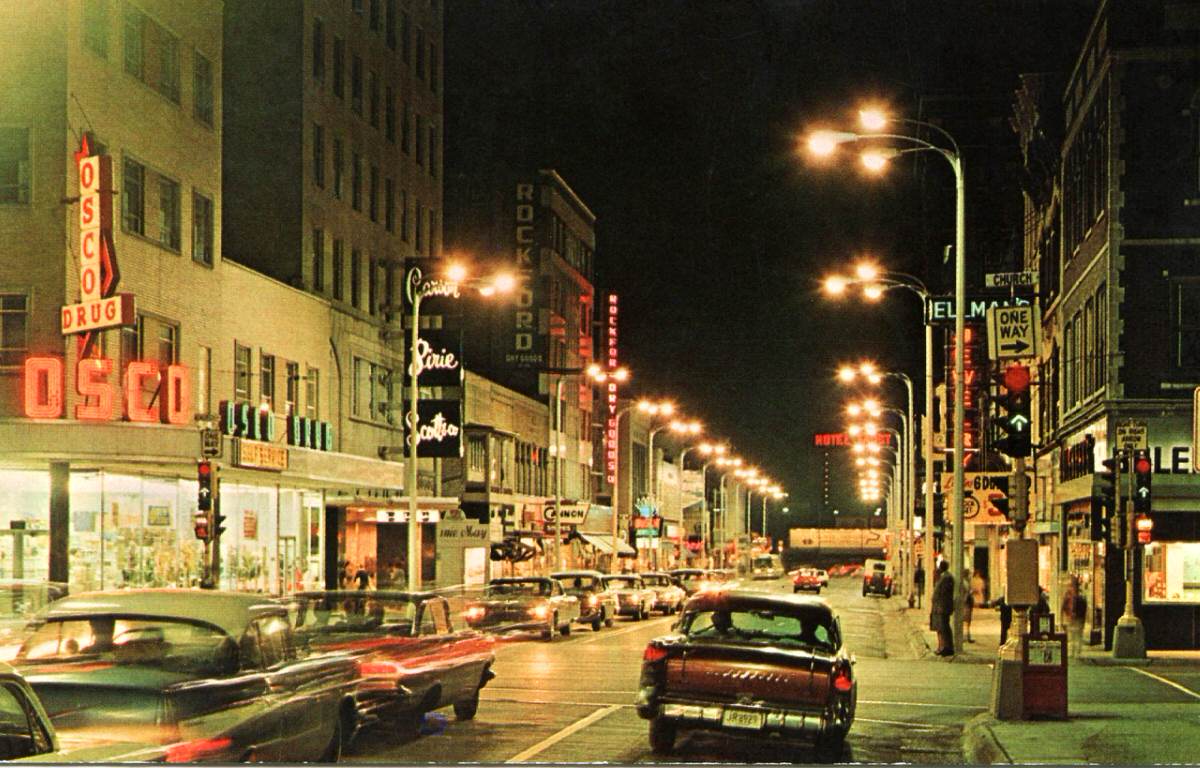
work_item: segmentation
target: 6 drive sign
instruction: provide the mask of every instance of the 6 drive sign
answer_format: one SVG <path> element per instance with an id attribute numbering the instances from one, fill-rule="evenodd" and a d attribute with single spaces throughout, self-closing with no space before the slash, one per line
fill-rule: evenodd
<path id="1" fill-rule="evenodd" d="M 1009 522 L 1002 508 L 1007 506 L 1009 482 L 1009 474 L 1005 472 L 966 472 L 964 476 L 964 490 L 963 513 L 965 522 L 977 525 L 1001 525 Z M 953 502 L 953 475 L 946 472 L 943 476 L 943 490 L 948 508 Z"/>

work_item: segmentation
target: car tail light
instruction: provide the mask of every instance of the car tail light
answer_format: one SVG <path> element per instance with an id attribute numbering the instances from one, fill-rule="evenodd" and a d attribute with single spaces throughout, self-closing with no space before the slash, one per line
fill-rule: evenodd
<path id="1" fill-rule="evenodd" d="M 668 656 L 668 651 L 664 648 L 657 645 L 651 644 L 646 647 L 643 656 L 643 662 L 654 663 L 663 660 Z"/>
<path id="2" fill-rule="evenodd" d="M 599 604 L 599 598 L 595 595 L 591 595 L 588 599 L 588 605 L 594 607 Z"/>
<path id="3" fill-rule="evenodd" d="M 191 763 L 214 757 L 231 746 L 233 740 L 228 737 L 220 737 L 194 740 L 179 743 L 172 745 L 166 749 L 164 760 L 169 763 Z"/>
<path id="4" fill-rule="evenodd" d="M 400 666 L 392 662 L 382 661 L 359 662 L 359 670 L 360 676 L 390 676 L 398 674 L 401 670 Z"/>
<path id="5" fill-rule="evenodd" d="M 850 666 L 843 664 L 838 667 L 832 682 L 835 689 L 840 692 L 849 692 L 853 685 Z"/>

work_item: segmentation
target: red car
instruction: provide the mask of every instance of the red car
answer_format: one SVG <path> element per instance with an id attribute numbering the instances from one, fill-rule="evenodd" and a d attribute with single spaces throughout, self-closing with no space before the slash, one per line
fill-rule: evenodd
<path id="1" fill-rule="evenodd" d="M 794 572 L 793 581 L 793 592 L 809 591 L 813 591 L 819 594 L 823 585 L 823 582 L 819 570 L 814 568 L 801 568 Z"/>

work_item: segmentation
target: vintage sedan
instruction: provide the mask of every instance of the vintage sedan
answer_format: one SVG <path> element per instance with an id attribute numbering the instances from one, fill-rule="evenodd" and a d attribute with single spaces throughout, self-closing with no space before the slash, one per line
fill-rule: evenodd
<path id="1" fill-rule="evenodd" d="M 511 577 L 493 579 L 487 584 L 482 599 L 468 601 L 463 616 L 472 628 L 499 631 L 539 629 L 543 640 L 553 640 L 555 634 L 569 635 L 572 623 L 580 616 L 580 598 L 567 594 L 559 580 L 543 577 Z"/>
<path id="2" fill-rule="evenodd" d="M 677 612 L 681 607 L 687 597 L 685 592 L 668 573 L 656 572 L 642 573 L 642 580 L 645 586 L 654 591 L 655 595 L 655 607 L 665 615 Z"/>
<path id="3" fill-rule="evenodd" d="M 705 580 L 707 571 L 700 568 L 684 568 L 669 571 L 670 574 L 689 597 L 698 591 Z"/>
<path id="4" fill-rule="evenodd" d="M 14 662 L 33 688 L 62 738 L 90 743 L 141 742 L 163 746 L 167 759 L 190 762 L 287 761 L 336 761 L 356 729 L 355 689 L 358 671 L 354 660 L 345 654 L 309 654 L 298 651 L 285 607 L 261 595 L 191 590 L 152 589 L 86 593 L 55 602 L 32 622 Z"/>
<path id="5" fill-rule="evenodd" d="M 644 584 L 640 575 L 634 574 L 605 575 L 604 580 L 606 587 L 616 594 L 618 602 L 618 615 L 630 616 L 635 620 L 641 620 L 647 618 L 651 609 L 655 607 L 657 597 L 655 591 Z"/>
<path id="6" fill-rule="evenodd" d="M 297 593 L 283 600 L 290 608 L 296 641 L 311 651 L 349 653 L 356 659 L 359 676 L 355 697 L 360 722 L 365 725 L 384 719 L 411 733 L 418 729 L 426 712 L 452 705 L 457 720 L 471 720 L 477 712 L 481 690 L 493 676 L 495 638 L 468 628 L 455 627 L 449 602 L 445 597 L 427 592 L 333 590 Z"/>
<path id="7" fill-rule="evenodd" d="M 650 721 L 650 744 L 657 753 L 671 753 L 679 730 L 698 729 L 759 737 L 770 735 L 814 741 L 822 761 L 838 758 L 854 717 L 857 690 L 852 657 L 844 647 L 839 621 L 828 604 L 819 598 L 733 590 L 700 594 L 688 600 L 672 634 L 656 638 L 645 648 L 636 705 L 639 716 Z"/>
<path id="8" fill-rule="evenodd" d="M 793 572 L 793 592 L 808 591 L 812 591 L 819 594 L 822 587 L 822 582 L 820 573 L 817 569 L 809 567 L 802 567 Z"/>
<path id="9" fill-rule="evenodd" d="M 563 586 L 567 594 L 577 597 L 580 602 L 580 617 L 576 620 L 582 624 L 589 624 L 594 631 L 599 631 L 602 626 L 611 626 L 618 611 L 617 595 L 606 587 L 603 574 L 599 571 L 585 570 L 554 572 L 551 577 L 558 580 Z"/>

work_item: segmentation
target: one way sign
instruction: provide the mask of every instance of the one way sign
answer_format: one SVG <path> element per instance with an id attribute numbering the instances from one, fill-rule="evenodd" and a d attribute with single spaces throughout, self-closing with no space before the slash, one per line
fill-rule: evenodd
<path id="1" fill-rule="evenodd" d="M 1033 357 L 1038 354 L 1040 343 L 1040 314 L 1036 306 L 1030 305 L 1004 307 L 1000 306 L 990 308 L 987 313 L 987 328 L 990 360 Z"/>

